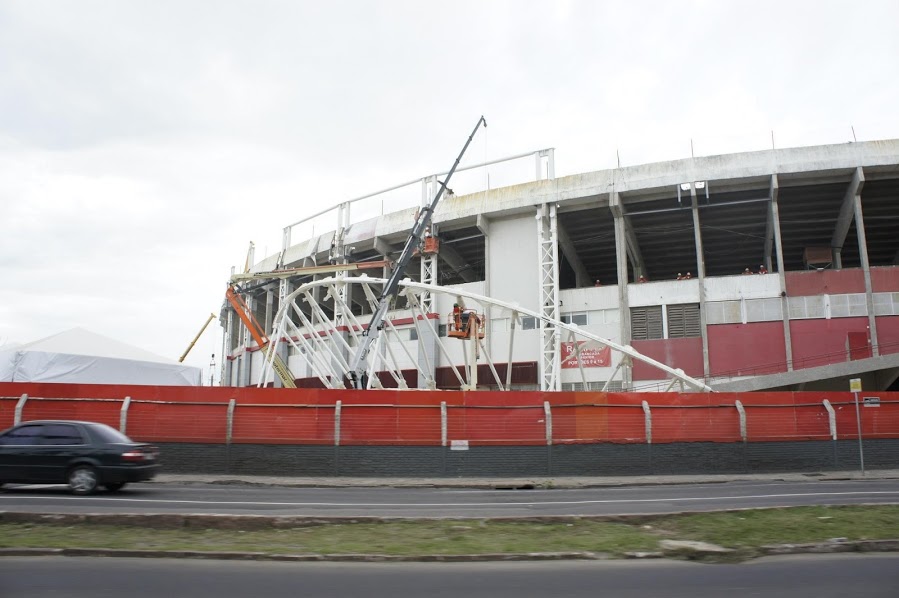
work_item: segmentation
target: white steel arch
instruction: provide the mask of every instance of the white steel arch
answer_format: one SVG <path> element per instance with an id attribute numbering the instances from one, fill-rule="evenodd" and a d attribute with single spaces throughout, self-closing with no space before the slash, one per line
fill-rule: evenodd
<path id="1" fill-rule="evenodd" d="M 361 285 L 371 306 L 376 308 L 378 295 L 370 286 L 387 284 L 387 279 L 362 276 L 355 277 L 331 277 L 305 283 L 284 298 L 275 317 L 271 338 L 275 341 L 269 345 L 257 384 L 261 386 L 272 379 L 272 364 L 279 341 L 287 342 L 297 350 L 312 376 L 316 377 L 328 388 L 343 388 L 348 375 L 350 358 L 362 335 L 363 323 L 353 313 L 345 298 L 350 295 L 343 290 L 344 285 Z M 400 282 L 401 294 L 407 301 L 419 339 L 431 335 L 436 339 L 438 350 L 446 359 L 450 359 L 444 343 L 432 326 L 422 324 L 429 321 L 420 297 L 439 293 L 452 296 L 462 301 L 469 299 L 485 307 L 493 306 L 509 311 L 512 315 L 510 330 L 509 364 L 517 320 L 523 316 L 533 317 L 560 331 L 566 331 L 570 339 L 581 338 L 590 343 L 608 347 L 624 356 L 626 361 L 635 359 L 656 367 L 672 377 L 670 388 L 679 382 L 682 389 L 688 387 L 696 391 L 713 392 L 712 388 L 703 382 L 640 353 L 629 345 L 622 345 L 536 311 L 465 290 L 415 282 L 406 279 Z M 387 341 L 398 338 L 396 328 L 388 317 L 370 361 L 368 388 L 381 388 L 376 372 L 386 372 L 396 381 L 398 388 L 407 388 L 397 362 L 397 351 L 403 351 L 410 362 L 414 363 L 427 388 L 436 388 L 433 378 L 434 364 L 421 364 L 409 352 L 404 343 L 397 343 L 395 348 Z M 477 386 L 477 372 L 476 353 L 484 356 L 497 386 L 503 390 L 509 389 L 510 367 L 505 382 L 500 379 L 485 343 L 474 334 L 471 341 L 471 357 L 465 349 L 466 380 L 459 374 L 456 367 L 450 367 L 463 389 L 474 390 Z M 333 301 L 333 318 L 329 318 L 312 291 L 318 288 L 326 289 L 323 300 Z M 308 316 L 298 301 L 308 304 Z M 555 371 L 552 375 L 558 380 L 561 372 Z M 295 324 L 292 315 L 300 322 Z"/>

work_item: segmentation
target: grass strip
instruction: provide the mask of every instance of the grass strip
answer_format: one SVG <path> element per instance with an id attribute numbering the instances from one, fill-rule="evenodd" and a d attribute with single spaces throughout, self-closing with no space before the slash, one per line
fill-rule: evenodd
<path id="1" fill-rule="evenodd" d="M 611 521 L 575 518 L 565 521 L 540 522 L 490 519 L 347 522 L 258 529 L 149 528 L 144 526 L 85 523 L 0 523 L 0 548 L 71 548 L 232 552 L 257 552 L 271 554 L 337 554 L 438 555 L 587 551 L 621 556 L 628 552 L 657 550 L 659 539 L 696 540 L 738 550 L 741 556 L 749 557 L 762 545 L 824 542 L 834 538 L 850 540 L 899 539 L 899 505 L 873 506 L 805 507 L 615 519 Z"/>

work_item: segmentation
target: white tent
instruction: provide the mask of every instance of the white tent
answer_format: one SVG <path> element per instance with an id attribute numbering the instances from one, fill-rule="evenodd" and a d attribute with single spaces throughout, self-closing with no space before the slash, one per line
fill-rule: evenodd
<path id="1" fill-rule="evenodd" d="M 201 386 L 202 372 L 200 368 L 184 365 L 178 362 L 80 328 L 72 329 L 34 342 L 16 346 L 4 351 L 0 348 L 0 382 L 46 382 L 100 384 L 120 384 L 182 386 Z"/>

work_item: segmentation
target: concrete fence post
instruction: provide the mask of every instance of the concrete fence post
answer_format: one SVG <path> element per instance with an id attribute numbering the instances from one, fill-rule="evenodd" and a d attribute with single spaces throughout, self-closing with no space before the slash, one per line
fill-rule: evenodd
<path id="1" fill-rule="evenodd" d="M 338 400 L 335 405 L 334 420 L 334 446 L 340 446 L 341 413 L 342 405 L 342 401 Z"/>
<path id="2" fill-rule="evenodd" d="M 23 394 L 20 398 L 16 405 L 15 409 L 14 418 L 14 425 L 18 425 L 22 420 L 22 415 L 25 405 L 28 400 L 28 394 Z"/>
<path id="3" fill-rule="evenodd" d="M 546 439 L 546 443 L 548 446 L 553 444 L 552 416 L 551 407 L 549 402 L 545 400 L 544 405 L 545 421 Z"/>
<path id="4" fill-rule="evenodd" d="M 120 410 L 120 433 L 127 435 L 127 421 L 128 411 L 130 406 L 131 400 L 131 396 L 126 396 L 123 402 L 122 406 Z"/>
<path id="5" fill-rule="evenodd" d="M 446 402 L 442 401 L 440 404 L 441 420 L 441 446 L 446 448 L 447 444 L 448 430 L 447 406 Z"/>
<path id="6" fill-rule="evenodd" d="M 747 430 L 747 423 L 746 412 L 744 407 L 741 401 L 737 400 L 735 402 L 735 406 L 738 412 L 739 416 L 740 435 L 743 442 L 746 443 L 748 439 Z"/>
<path id="7" fill-rule="evenodd" d="M 837 440 L 837 429 L 836 422 L 835 411 L 831 404 L 829 400 L 823 399 L 823 404 L 828 413 L 829 423 L 829 430 L 832 440 L 835 441 Z"/>
<path id="8" fill-rule="evenodd" d="M 644 419 L 645 431 L 646 443 L 651 445 L 652 441 L 652 415 L 650 406 L 646 400 L 642 401 L 642 406 L 644 413 Z"/>
<path id="9" fill-rule="evenodd" d="M 233 431 L 233 426 L 234 416 L 236 404 L 236 399 L 233 398 L 229 400 L 227 411 L 226 438 L 226 445 L 230 445 L 232 441 Z"/>
<path id="10" fill-rule="evenodd" d="M 830 435 L 832 439 L 832 444 L 833 462 L 834 468 L 839 468 L 839 458 L 837 444 L 837 429 L 835 411 L 829 400 L 824 399 L 823 404 L 828 413 Z"/>

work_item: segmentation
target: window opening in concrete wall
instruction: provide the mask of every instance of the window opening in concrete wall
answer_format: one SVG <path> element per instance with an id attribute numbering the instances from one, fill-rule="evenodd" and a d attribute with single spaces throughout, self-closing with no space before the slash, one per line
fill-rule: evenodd
<path id="1" fill-rule="evenodd" d="M 699 304 L 676 304 L 667 306 L 668 328 L 668 338 L 680 338 L 697 337 L 701 336 Z"/>
<path id="2" fill-rule="evenodd" d="M 562 322 L 568 324 L 575 324 L 579 326 L 587 325 L 588 321 L 588 317 L 586 312 L 579 312 L 577 313 L 564 314 L 560 317 Z"/>
<path id="3" fill-rule="evenodd" d="M 631 316 L 632 336 L 633 340 L 655 340 L 663 338 L 662 306 L 653 306 L 635 307 L 631 308 Z"/>

